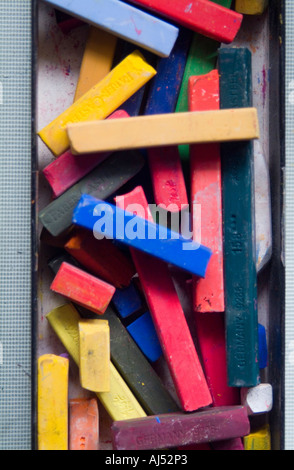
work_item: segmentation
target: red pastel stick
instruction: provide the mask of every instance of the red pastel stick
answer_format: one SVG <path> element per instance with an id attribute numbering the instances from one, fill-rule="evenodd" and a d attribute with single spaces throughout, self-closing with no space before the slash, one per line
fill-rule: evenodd
<path id="1" fill-rule="evenodd" d="M 136 4 L 145 7 L 170 19 L 186 27 L 203 35 L 224 43 L 229 43 L 233 41 L 242 24 L 243 15 L 229 9 L 207 0 L 130 0 Z"/>
<path id="2" fill-rule="evenodd" d="M 158 206 L 167 209 L 171 212 L 176 212 L 180 210 L 184 210 L 188 205 L 188 201 L 185 183 L 181 165 L 179 151 L 177 146 L 171 146 L 167 147 L 158 147 L 149 149 L 148 154 L 148 159 L 153 181 L 153 190 L 155 200 Z M 160 203 L 164 200 L 164 206 Z"/>
<path id="3" fill-rule="evenodd" d="M 116 290 L 113 286 L 95 277 L 80 269 L 63 261 L 51 285 L 51 290 L 88 309 L 101 316 L 106 310 Z"/>
<path id="4" fill-rule="evenodd" d="M 69 450 L 99 450 L 99 413 L 97 401 L 96 399 L 71 399 L 69 403 Z"/>
<path id="5" fill-rule="evenodd" d="M 182 307 L 170 274 L 166 264 L 133 248 L 131 252 L 139 277 L 153 320 L 164 355 L 166 360 L 182 407 L 184 411 L 194 411 L 202 407 L 210 405 L 212 400 L 209 390 Z M 153 221 L 144 192 L 142 187 L 136 187 L 132 192 L 116 198 L 116 203 L 118 207 L 132 212 L 136 211 L 136 204 L 145 209 L 143 214 L 137 210 L 138 216 L 144 217 L 150 221 Z"/>
<path id="6" fill-rule="evenodd" d="M 222 200 L 220 144 L 191 145 L 190 150 L 191 191 L 193 238 L 209 247 L 213 253 L 204 279 L 193 278 L 193 302 L 195 311 L 204 312 L 223 312 L 225 308 L 224 291 L 223 256 L 222 225 Z M 215 110 L 219 109 L 219 74 L 214 70 L 206 75 L 190 77 L 188 87 L 189 111 L 196 111 Z M 199 207 L 201 211 L 201 221 L 198 212 Z M 199 238 L 199 226 L 201 230 L 201 238 Z"/>
<path id="7" fill-rule="evenodd" d="M 195 315 L 196 329 L 198 342 L 206 378 L 213 400 L 213 406 L 219 407 L 224 406 L 240 405 L 240 390 L 236 387 L 229 387 L 227 384 L 226 343 L 225 338 L 225 332 L 224 313 L 203 313 L 197 312 Z"/>
<path id="8" fill-rule="evenodd" d="M 76 183 L 97 166 L 111 154 L 107 152 L 82 155 L 73 155 L 70 151 L 66 151 L 46 167 L 44 168 L 43 173 L 51 187 L 55 198 L 59 196 Z M 118 110 L 106 119 L 115 119 L 129 117 L 128 113 L 122 110 Z"/>
<path id="9" fill-rule="evenodd" d="M 86 269 L 92 274 L 111 284 L 117 288 L 121 288 L 129 286 L 132 278 L 136 273 L 135 268 L 132 262 L 118 247 L 113 244 L 111 240 L 105 238 L 100 240 L 96 239 L 91 231 L 88 230 L 78 229 L 67 242 L 64 247 L 66 251 L 82 265 Z"/>

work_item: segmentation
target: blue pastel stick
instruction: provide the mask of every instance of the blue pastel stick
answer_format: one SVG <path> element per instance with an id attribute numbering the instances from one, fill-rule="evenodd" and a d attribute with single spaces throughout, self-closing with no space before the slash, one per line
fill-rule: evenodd
<path id="1" fill-rule="evenodd" d="M 162 355 L 162 351 L 153 322 L 150 313 L 147 311 L 126 328 L 128 332 L 129 332 L 133 339 L 146 357 L 150 362 L 154 362 L 159 359 Z"/>
<path id="2" fill-rule="evenodd" d="M 146 102 L 144 113 L 146 115 L 173 113 L 175 110 L 184 72 L 190 44 L 192 39 L 192 32 L 183 28 L 180 29 L 178 38 L 172 51 L 169 57 L 160 59 L 156 68 L 157 72 L 156 76 L 151 80 L 148 96 Z"/>
<path id="3" fill-rule="evenodd" d="M 143 307 L 141 298 L 133 282 L 126 288 L 121 289 L 117 289 L 112 299 L 112 302 L 120 317 L 124 319 L 137 312 Z"/>
<path id="4" fill-rule="evenodd" d="M 166 227 L 150 222 L 144 218 L 123 210 L 107 202 L 95 198 L 87 194 L 83 194 L 73 213 L 72 223 L 93 231 L 95 238 L 104 237 L 117 240 L 129 247 L 138 250 L 162 260 L 190 273 L 200 277 L 205 277 L 207 266 L 212 253 L 210 249 L 198 243 L 191 241 L 191 239 L 186 239 L 177 232 L 172 231 Z"/>
<path id="5" fill-rule="evenodd" d="M 259 353 L 259 369 L 263 369 L 267 367 L 268 359 L 267 338 L 266 340 L 266 330 L 264 326 L 260 324 L 258 324 L 258 333 Z"/>
<path id="6" fill-rule="evenodd" d="M 168 57 L 174 45 L 178 35 L 179 29 L 175 26 L 168 23 L 135 7 L 118 0 L 43 0 L 53 7 L 61 10 L 90 24 L 137 45 L 154 53 L 162 57 Z"/>

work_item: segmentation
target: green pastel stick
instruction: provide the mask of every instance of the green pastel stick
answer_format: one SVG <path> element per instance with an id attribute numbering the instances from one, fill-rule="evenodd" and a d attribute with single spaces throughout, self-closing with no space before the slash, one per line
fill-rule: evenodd
<path id="1" fill-rule="evenodd" d="M 187 60 L 181 86 L 175 112 L 185 112 L 189 110 L 188 105 L 188 81 L 190 76 L 206 74 L 208 73 L 216 67 L 217 57 L 217 52 L 220 45 L 219 42 L 196 33 L 194 33 Z M 185 174 L 188 170 L 189 152 L 189 145 L 181 145 L 179 148 L 181 158 L 184 168 Z M 213 2 L 225 7 L 230 8 L 233 0 L 213 0 Z"/>
<path id="2" fill-rule="evenodd" d="M 228 386 L 247 387 L 256 386 L 259 382 L 258 330 L 257 295 L 257 280 L 255 256 L 255 220 L 254 197 L 254 154 L 252 141 L 235 143 L 231 142 L 221 145 L 221 151 L 223 198 L 223 232 L 225 287 L 225 316 L 228 382 Z M 220 48 L 219 53 L 218 64 L 220 76 L 220 109 L 252 106 L 252 76 L 251 53 L 247 48 Z"/>

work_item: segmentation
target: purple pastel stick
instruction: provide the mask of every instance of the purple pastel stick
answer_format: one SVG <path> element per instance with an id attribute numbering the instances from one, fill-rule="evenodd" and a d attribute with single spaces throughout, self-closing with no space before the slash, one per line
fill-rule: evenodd
<path id="1" fill-rule="evenodd" d="M 250 425 L 246 409 L 241 406 L 235 406 L 231 407 L 216 407 L 188 414 L 179 413 L 165 414 L 157 416 L 150 416 L 143 418 L 114 422 L 112 426 L 112 438 L 114 449 L 119 450 L 137 450 L 160 449 L 170 448 L 193 444 L 198 444 L 231 439 L 242 437 L 250 433 Z"/>

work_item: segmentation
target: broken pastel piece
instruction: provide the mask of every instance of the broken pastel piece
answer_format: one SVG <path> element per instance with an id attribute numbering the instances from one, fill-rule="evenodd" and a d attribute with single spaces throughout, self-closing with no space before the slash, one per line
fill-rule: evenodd
<path id="1" fill-rule="evenodd" d="M 96 392 L 109 392 L 110 388 L 110 333 L 108 321 L 103 319 L 99 320 L 84 319 L 84 320 L 79 321 L 79 342 L 80 346 L 79 350 L 80 358 L 79 362 L 80 366 L 79 368 L 81 385 L 84 389 Z"/>
<path id="2" fill-rule="evenodd" d="M 91 451 L 99 450 L 99 410 L 97 400 L 93 398 L 89 399 L 73 398 L 69 402 L 69 450 L 93 450 Z"/>
<path id="3" fill-rule="evenodd" d="M 115 287 L 90 274 L 85 271 L 63 261 L 50 287 L 52 291 L 59 294 L 101 316 L 106 310 L 112 298 L 115 291 Z"/>

